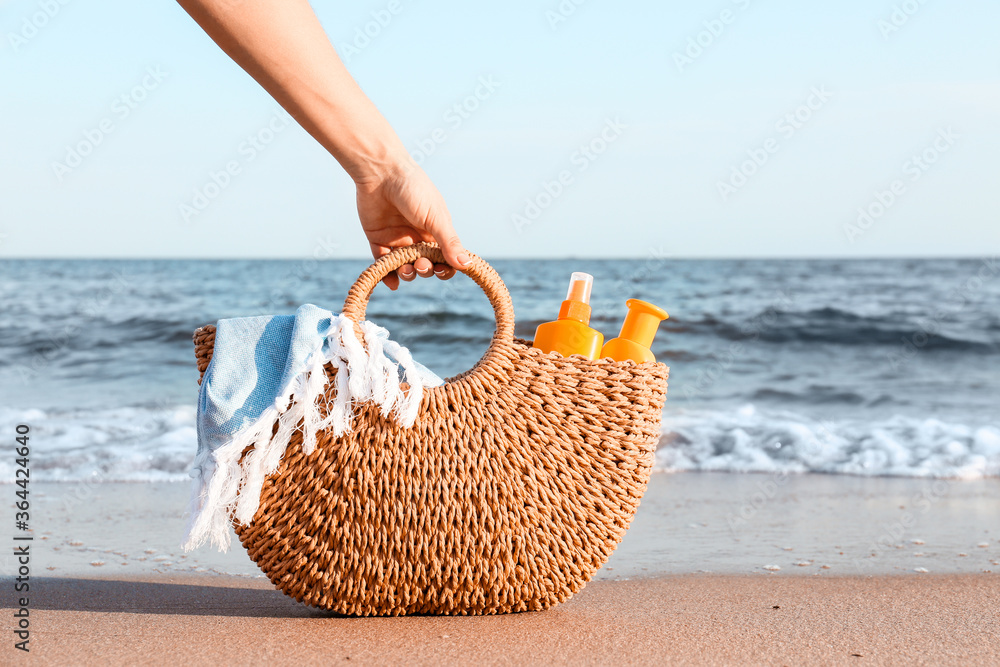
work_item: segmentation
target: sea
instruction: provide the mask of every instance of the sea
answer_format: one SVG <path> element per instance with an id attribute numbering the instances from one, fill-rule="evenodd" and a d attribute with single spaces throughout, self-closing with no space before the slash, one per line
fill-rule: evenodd
<path id="1" fill-rule="evenodd" d="M 625 260 L 491 260 L 509 288 L 515 308 L 517 336 L 530 339 L 538 323 L 554 319 L 573 270 L 594 275 L 592 324 L 609 338 L 617 335 L 629 298 L 645 299 L 669 311 L 652 347 L 657 358 L 672 368 L 656 464 L 658 472 L 717 471 L 974 479 L 1000 476 L 1000 270 L 996 259 L 690 260 L 651 256 Z M 368 260 L 0 260 L 0 435 L 13 443 L 19 423 L 30 427 L 31 479 L 46 481 L 185 481 L 196 449 L 195 413 L 197 378 L 191 335 L 194 329 L 222 318 L 291 313 L 307 302 L 339 312 L 349 288 Z M 381 285 L 373 296 L 367 314 L 442 378 L 467 370 L 486 351 L 494 330 L 493 312 L 481 289 L 462 275 L 450 281 L 421 278 L 393 293 Z M 0 459 L 0 482 L 14 480 L 14 454 Z"/>

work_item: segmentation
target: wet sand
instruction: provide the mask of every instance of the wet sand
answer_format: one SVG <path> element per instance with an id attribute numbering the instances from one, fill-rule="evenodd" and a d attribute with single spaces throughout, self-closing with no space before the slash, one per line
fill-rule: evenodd
<path id="1" fill-rule="evenodd" d="M 631 577 L 698 573 L 827 576 L 897 574 L 926 570 L 930 573 L 1000 573 L 1000 478 L 969 481 L 812 475 L 789 476 L 721 473 L 655 474 L 631 528 L 604 568 L 597 575 L 597 580 L 617 580 Z M 36 554 L 34 564 L 36 573 L 57 576 L 134 576 L 146 573 L 206 573 L 263 576 L 236 541 L 228 554 L 206 547 L 187 554 L 180 549 L 189 485 L 176 483 L 32 484 Z M 12 560 L 0 554 L 0 575 L 11 572 Z"/>

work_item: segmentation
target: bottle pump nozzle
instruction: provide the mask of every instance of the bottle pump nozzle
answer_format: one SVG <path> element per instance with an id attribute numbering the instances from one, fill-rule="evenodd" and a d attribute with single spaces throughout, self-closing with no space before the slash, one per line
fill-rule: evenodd
<path id="1" fill-rule="evenodd" d="M 573 272 L 571 278 L 566 298 L 561 304 L 558 319 L 573 319 L 585 324 L 589 324 L 591 309 L 589 305 L 593 281 L 592 275 L 581 272 Z"/>

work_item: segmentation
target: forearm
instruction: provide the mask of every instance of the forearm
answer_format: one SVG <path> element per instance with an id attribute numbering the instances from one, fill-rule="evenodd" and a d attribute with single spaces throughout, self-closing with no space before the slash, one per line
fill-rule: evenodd
<path id="1" fill-rule="evenodd" d="M 348 73 L 322 28 L 307 0 L 256 0 L 236 4 L 228 0 L 177 0 L 180 4 L 219 46 L 263 87 L 318 141 L 334 156 L 356 182 L 378 180 L 406 159 L 405 148 L 389 124 Z"/>

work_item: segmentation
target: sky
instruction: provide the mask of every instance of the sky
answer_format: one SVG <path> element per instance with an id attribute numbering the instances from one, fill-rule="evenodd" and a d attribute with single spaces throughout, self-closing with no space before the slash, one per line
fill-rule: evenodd
<path id="1" fill-rule="evenodd" d="M 491 3 L 373 0 L 312 3 L 346 65 L 444 195 L 465 246 L 486 257 L 794 257 L 983 256 L 1000 251 L 997 198 L 1000 148 L 1000 4 L 990 0 L 845 0 L 835 3 L 745 0 L 703 2 L 576 0 Z M 0 0 L 0 257 L 363 257 L 369 251 L 357 220 L 353 184 L 333 158 L 299 127 L 284 122 L 277 104 L 215 45 L 175 2 Z"/>

